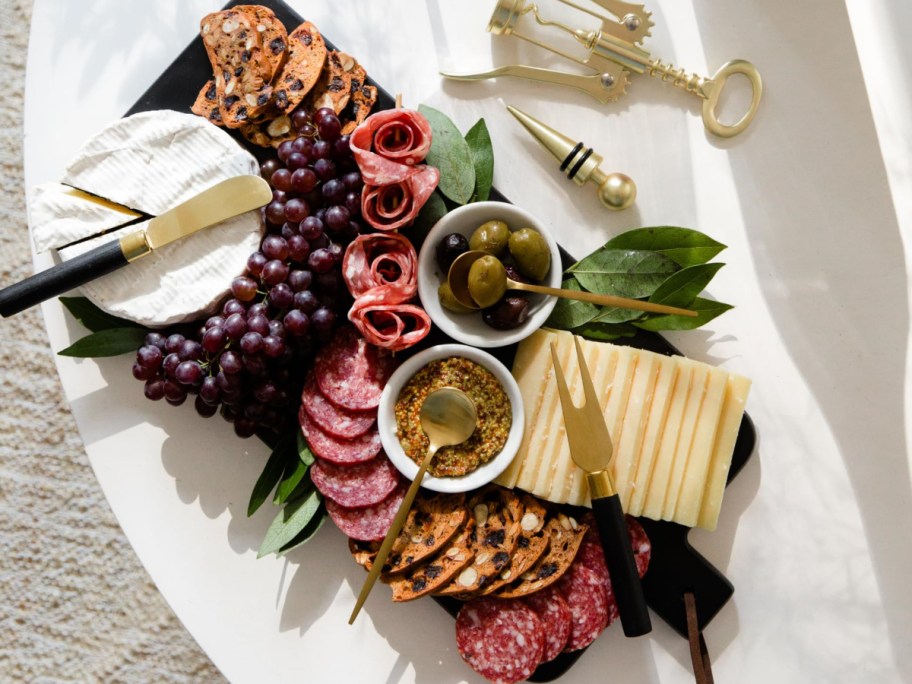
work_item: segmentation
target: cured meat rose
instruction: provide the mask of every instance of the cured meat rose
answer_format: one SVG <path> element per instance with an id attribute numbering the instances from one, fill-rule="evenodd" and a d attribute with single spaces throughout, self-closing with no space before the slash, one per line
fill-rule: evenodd
<path id="1" fill-rule="evenodd" d="M 487 598 L 469 601 L 460 609 L 456 622 L 456 639 L 460 655 L 476 672 L 494 682 L 509 684 L 527 679 L 535 670 L 541 661 L 544 650 L 545 629 L 538 615 L 522 602 Z"/>
<path id="2" fill-rule="evenodd" d="M 394 352 L 408 348 L 426 337 L 431 330 L 431 320 L 425 310 L 418 306 L 409 304 L 373 305 L 365 298 L 356 301 L 349 313 L 349 318 L 371 344 Z"/>
<path id="3" fill-rule="evenodd" d="M 313 422 L 324 431 L 335 437 L 342 439 L 353 439 L 366 433 L 374 424 L 376 417 L 376 411 L 348 411 L 337 407 L 327 400 L 320 391 L 314 375 L 310 373 L 307 378 L 302 395 L 302 406 Z"/>
<path id="4" fill-rule="evenodd" d="M 383 388 L 397 364 L 389 354 L 368 344 L 352 326 L 337 330 L 334 340 L 319 352 L 315 360 L 314 373 L 321 392 L 331 402 L 341 408 L 353 411 L 365 411 L 377 408 Z"/>
<path id="5" fill-rule="evenodd" d="M 387 457 L 382 454 L 368 462 L 354 465 L 338 466 L 322 459 L 317 459 L 311 468 L 310 472 L 314 484 L 321 494 L 346 508 L 361 508 L 378 504 L 386 498 L 396 487 L 402 479 L 398 472 Z"/>
<path id="6" fill-rule="evenodd" d="M 335 464 L 343 465 L 361 463 L 371 460 L 378 455 L 382 447 L 378 431 L 374 429 L 352 440 L 341 440 L 321 430 L 309 417 L 302 407 L 299 412 L 299 421 L 304 435 L 311 450 L 316 455 Z"/>
<path id="7" fill-rule="evenodd" d="M 343 259 L 342 270 L 344 280 L 352 296 L 357 299 L 374 288 L 383 288 L 383 297 L 386 303 L 400 303 L 410 300 L 417 292 L 417 253 L 410 240 L 397 233 L 360 235 L 347 248 Z"/>
<path id="8" fill-rule="evenodd" d="M 608 598 L 603 581 L 590 569 L 578 563 L 574 563 L 556 584 L 557 589 L 561 592 L 570 609 L 572 617 L 572 628 L 565 648 L 567 652 L 583 649 L 593 642 L 609 623 L 609 613 Z"/>
<path id="9" fill-rule="evenodd" d="M 342 507 L 331 499 L 325 501 L 327 511 L 333 521 L 342 532 L 349 537 L 361 541 L 381 541 L 387 533 L 404 498 L 407 488 L 404 482 L 399 486 L 388 496 L 378 504 L 364 508 L 352 509 Z"/>
<path id="10" fill-rule="evenodd" d="M 392 231 L 411 223 L 437 186 L 440 176 L 438 168 L 428 166 L 405 167 L 409 172 L 403 179 L 386 185 L 375 185 L 367 182 L 362 190 L 361 209 L 364 220 L 375 229 L 385 231 Z"/>
<path id="11" fill-rule="evenodd" d="M 365 182 L 374 185 L 386 185 L 404 180 L 407 168 L 424 160 L 430 148 L 432 136 L 430 124 L 424 116 L 417 111 L 399 108 L 375 113 L 354 130 L 351 137 L 351 147 Z"/>
<path id="12" fill-rule="evenodd" d="M 549 662 L 558 656 L 565 648 L 571 633 L 572 621 L 572 615 L 568 604 L 559 591 L 553 585 L 520 600 L 536 612 L 543 624 L 547 626 L 545 633 L 544 651 L 541 662 Z"/>

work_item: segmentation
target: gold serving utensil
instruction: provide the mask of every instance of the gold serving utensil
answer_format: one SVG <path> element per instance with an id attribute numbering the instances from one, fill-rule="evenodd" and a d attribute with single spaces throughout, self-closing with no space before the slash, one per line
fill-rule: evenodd
<path id="1" fill-rule="evenodd" d="M 762 94 L 762 80 L 754 64 L 740 59 L 727 62 L 710 78 L 688 73 L 652 57 L 648 52 L 639 46 L 653 25 L 650 14 L 643 5 L 614 0 L 555 0 L 560 3 L 584 14 L 586 21 L 597 20 L 594 28 L 579 28 L 545 18 L 537 4 L 519 0 L 498 0 L 487 29 L 490 33 L 500 36 L 512 35 L 581 65 L 589 73 L 572 73 L 524 65 L 508 65 L 485 72 L 469 74 L 441 73 L 444 77 L 456 80 L 474 81 L 507 76 L 512 76 L 572 87 L 588 94 L 602 103 L 613 102 L 626 93 L 629 72 L 647 73 L 695 95 L 703 99 L 702 116 L 705 127 L 713 134 L 725 138 L 734 136 L 746 129 L 756 114 Z M 751 86 L 752 96 L 750 105 L 740 120 L 730 125 L 722 123 L 715 111 L 728 78 L 735 74 L 745 75 Z M 516 27 L 522 17 L 531 14 L 538 25 L 568 34 L 585 49 L 585 56 L 577 56 L 546 43 L 532 35 L 521 33 Z M 589 2 L 609 14 L 604 14 L 578 2 Z"/>
<path id="2" fill-rule="evenodd" d="M 377 579 L 404 524 L 428 467 L 437 451 L 444 446 L 453 446 L 465 442 L 474 432 L 477 422 L 477 415 L 474 403 L 463 391 L 453 387 L 444 387 L 429 393 L 422 405 L 420 413 L 420 423 L 429 440 L 428 449 L 374 560 L 369 574 L 363 586 L 349 620 L 349 624 L 353 624 Z"/>
<path id="3" fill-rule="evenodd" d="M 552 358 L 571 456 L 575 464 L 585 471 L 593 510 L 624 632 L 627 637 L 640 636 L 651 631 L 651 623 L 630 540 L 624 513 L 610 471 L 613 448 L 610 436 L 578 338 L 574 336 L 580 374 L 584 391 L 584 404 L 580 408 L 575 406 L 562 370 L 555 343 L 551 343 Z"/>
<path id="4" fill-rule="evenodd" d="M 631 298 L 586 292 L 525 283 L 511 279 L 503 272 L 503 290 L 517 290 L 588 302 L 598 305 L 656 313 L 694 317 L 699 314 L 695 311 Z M 480 250 L 470 250 L 456 258 L 448 271 L 447 280 L 456 300 L 465 307 L 472 309 L 481 309 L 469 293 L 468 282 L 469 270 L 477 260 L 490 254 Z"/>

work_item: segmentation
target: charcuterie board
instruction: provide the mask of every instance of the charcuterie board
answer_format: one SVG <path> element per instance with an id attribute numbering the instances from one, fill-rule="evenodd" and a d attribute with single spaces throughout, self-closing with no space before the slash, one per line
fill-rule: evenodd
<path id="1" fill-rule="evenodd" d="M 687 538 L 689 528 L 669 522 L 659 522 L 643 519 L 643 524 L 652 541 L 653 559 L 644 581 L 647 600 L 651 608 L 682 636 L 687 634 L 683 596 L 685 591 L 693 591 L 696 597 L 699 624 L 702 628 L 711 621 L 732 595 L 734 587 L 724 576 L 689 545 Z M 195 39 L 137 101 L 127 114 L 157 109 L 170 109 L 187 112 L 196 97 L 199 87 L 209 76 L 211 68 L 200 39 Z M 749 418 L 745 415 L 739 432 L 729 473 L 729 481 L 737 475 L 752 455 L 756 440 L 755 430 Z M 619 343 L 669 355 L 678 353 L 669 343 L 656 334 L 641 332 Z M 539 667 L 531 681 L 549 681 L 564 674 L 580 655 L 581 651 L 565 655 Z M 289 26 L 302 22 L 300 16 L 279 0 L 262 3 L 273 10 L 278 18 Z M 378 110 L 394 107 L 394 100 L 388 92 L 379 87 Z M 509 366 L 516 346 L 508 346 L 494 351 L 495 356 Z M 435 331 L 415 351 L 431 345 L 450 341 L 443 334 Z M 236 136 L 239 142 L 261 159 L 272 151 L 248 145 L 240 136 Z M 460 603 L 442 598 L 439 603 L 454 615 Z M 563 265 L 567 267 L 575 261 L 567 251 L 562 250 Z M 503 201 L 509 200 L 495 190 L 490 198 Z M 226 8 L 244 3 L 231 1 Z"/>

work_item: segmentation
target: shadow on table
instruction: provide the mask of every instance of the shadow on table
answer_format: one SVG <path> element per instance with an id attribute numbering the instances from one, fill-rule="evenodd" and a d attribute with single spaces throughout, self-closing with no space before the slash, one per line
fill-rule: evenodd
<path id="1" fill-rule="evenodd" d="M 753 259 L 763 294 L 791 359 L 808 385 L 834 437 L 860 513 L 865 538 L 845 547 L 840 561 L 838 539 L 829 562 L 833 572 L 852 572 L 859 558 L 848 558 L 849 548 L 867 545 L 880 595 L 877 608 L 852 603 L 853 596 L 833 597 L 840 615 L 873 616 L 881 608 L 900 677 L 912 681 L 912 653 L 907 646 L 912 629 L 912 593 L 908 589 L 909 540 L 912 536 L 912 497 L 903 424 L 908 318 L 908 284 L 902 243 L 867 100 L 847 93 L 865 93 L 844 6 L 822 3 L 801 6 L 800 19 L 792 16 L 795 4 L 783 1 L 740 5 L 736 15 L 704 0 L 694 6 L 701 28 L 707 35 L 731 37 L 713 41 L 713 52 L 706 56 L 711 66 L 741 55 L 763 54 L 773 43 L 784 56 L 773 65 L 759 65 L 768 86 L 758 119 L 749 131 L 733 141 L 709 140 L 728 151 L 736 187 L 745 205 L 764 197 L 767 209 L 761 220 L 749 221 L 746 228 L 754 240 Z M 828 651 L 845 660 L 847 678 L 864 650 L 862 644 L 848 641 L 856 652 Z M 829 113 L 838 111 L 840 120 L 864 122 L 858 128 L 835 130 Z M 880 618 L 870 623 L 853 627 L 880 636 Z M 809 501 L 808 515 L 843 516 L 843 511 L 815 511 Z M 793 67 L 799 64 L 831 65 L 811 72 Z M 818 459 L 827 454 L 807 454 Z"/>

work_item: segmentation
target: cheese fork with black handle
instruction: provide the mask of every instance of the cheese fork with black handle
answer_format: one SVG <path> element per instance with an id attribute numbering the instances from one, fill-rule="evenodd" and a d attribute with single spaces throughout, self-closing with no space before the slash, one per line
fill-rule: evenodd
<path id="1" fill-rule="evenodd" d="M 260 177 L 249 175 L 226 179 L 151 220 L 141 229 L 104 244 L 76 257 L 0 290 L 0 315 L 7 317 L 111 272 L 149 254 L 156 249 L 228 219 L 263 206 L 272 200 L 272 193 L 268 183 Z"/>
<path id="2" fill-rule="evenodd" d="M 585 471 L 593 510 L 624 632 L 627 637 L 641 636 L 651 631 L 651 623 L 642 586 L 640 582 L 623 509 L 609 469 L 613 449 L 611 440 L 578 338 L 574 337 L 585 402 L 582 407 L 576 407 L 566 382 L 554 342 L 551 343 L 551 352 L 571 456 L 575 464 Z"/>

